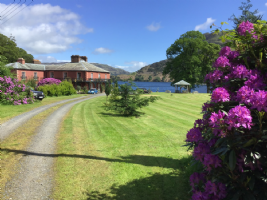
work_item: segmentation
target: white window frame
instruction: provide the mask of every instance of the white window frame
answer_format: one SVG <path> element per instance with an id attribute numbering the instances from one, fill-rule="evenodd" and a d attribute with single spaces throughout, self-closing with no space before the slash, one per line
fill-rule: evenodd
<path id="1" fill-rule="evenodd" d="M 105 74 L 105 81 L 107 78 L 107 74 Z"/>
<path id="2" fill-rule="evenodd" d="M 63 72 L 63 79 L 66 79 L 68 75 L 67 76 L 67 72 Z M 66 74 L 66 78 L 65 76 Z"/>
<path id="3" fill-rule="evenodd" d="M 93 73 L 91 73 L 91 79 L 93 79 Z"/>
<path id="4" fill-rule="evenodd" d="M 26 71 L 22 72 L 22 80 L 25 80 L 26 79 L 26 72 L 24 72 Z M 25 78 L 23 78 L 24 76 Z M 23 76 L 23 74 L 24 74 L 24 75 Z"/>
<path id="5" fill-rule="evenodd" d="M 50 78 L 54 78 L 54 72 L 50 72 Z"/>
<path id="6" fill-rule="evenodd" d="M 37 80 L 37 79 L 38 75 L 37 77 L 38 73 L 36 72 L 34 72 L 34 79 Z"/>
<path id="7" fill-rule="evenodd" d="M 98 77 L 99 79 L 101 77 L 99 72 Z"/>
<path id="8" fill-rule="evenodd" d="M 81 79 L 82 77 L 82 73 L 81 72 L 77 72 L 77 79 Z M 80 78 L 79 76 L 80 73 Z"/>

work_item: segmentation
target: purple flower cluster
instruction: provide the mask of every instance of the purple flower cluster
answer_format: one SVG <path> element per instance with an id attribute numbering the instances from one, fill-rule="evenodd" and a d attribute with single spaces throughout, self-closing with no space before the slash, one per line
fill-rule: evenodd
<path id="1" fill-rule="evenodd" d="M 231 69 L 231 73 L 228 75 L 232 78 L 248 78 L 250 75 L 250 71 L 243 65 L 237 65 L 236 67 L 232 67 Z"/>
<path id="2" fill-rule="evenodd" d="M 46 79 L 42 79 L 42 80 L 38 82 L 37 86 L 41 86 L 49 84 L 47 85 L 56 84 L 58 85 L 60 82 L 61 84 L 61 81 L 57 79 L 53 78 L 44 78 Z"/>
<path id="3" fill-rule="evenodd" d="M 228 66 L 230 66 L 229 59 L 225 56 L 220 56 L 220 58 L 219 56 L 215 62 L 214 61 L 213 67 L 217 68 L 221 67 L 224 68 Z"/>
<path id="4" fill-rule="evenodd" d="M 227 194 L 226 186 L 222 183 L 216 183 L 209 181 L 207 181 L 205 177 L 207 175 L 204 173 L 198 173 L 194 172 L 190 177 L 190 185 L 191 185 L 193 189 L 193 193 L 192 200 L 220 200 L 225 198 Z M 196 185 L 203 185 L 204 191 L 199 191 L 196 187 Z"/>
<path id="5" fill-rule="evenodd" d="M 264 78 L 258 70 L 250 70 L 250 73 L 247 81 L 244 82 L 244 85 L 256 90 L 260 90 L 265 89 L 263 88 L 267 85 L 264 82 Z"/>
<path id="6" fill-rule="evenodd" d="M 26 86 L 23 84 L 19 84 L 17 79 L 13 79 L 5 76 L 6 77 L 0 77 L 0 102 L 10 104 L 18 105 L 22 104 L 26 104 L 33 103 L 33 97 L 31 96 L 25 96 L 24 91 L 25 93 Z"/>
<path id="7" fill-rule="evenodd" d="M 219 53 L 220 56 L 227 56 L 228 57 L 231 51 L 230 47 L 226 46 L 224 47 L 223 47 Z"/>
<path id="8" fill-rule="evenodd" d="M 200 142 L 198 141 L 202 140 L 202 136 L 201 132 L 199 128 L 192 128 L 187 134 L 187 140 L 185 141 L 192 142 Z"/>
<path id="9" fill-rule="evenodd" d="M 228 115 L 226 121 L 226 122 L 229 126 L 228 127 L 229 131 L 232 128 L 237 128 L 242 127 L 250 129 L 252 124 L 252 119 L 250 111 L 246 106 L 241 106 L 239 105 L 229 110 Z"/>
<path id="10" fill-rule="evenodd" d="M 224 88 L 223 87 L 220 87 L 216 88 L 213 92 L 211 97 L 211 101 L 216 103 L 221 102 L 225 102 L 230 100 L 230 95 L 228 91 Z"/>
<path id="11" fill-rule="evenodd" d="M 215 70 L 206 75 L 205 79 L 210 81 L 210 83 L 215 83 L 219 81 L 220 80 L 222 80 L 223 76 L 223 72 L 219 70 Z"/>
<path id="12" fill-rule="evenodd" d="M 213 130 L 213 132 L 216 136 L 225 137 L 225 133 L 223 129 L 220 128 L 225 124 L 225 119 L 226 115 L 222 112 L 219 109 L 218 113 L 213 112 L 210 117 L 209 119 L 209 123 Z"/>
<path id="13" fill-rule="evenodd" d="M 253 23 L 251 23 L 248 21 L 244 22 L 243 20 L 242 24 L 241 22 L 238 28 L 238 34 L 242 36 L 246 36 L 246 31 L 247 31 L 252 34 L 252 32 L 254 29 Z"/>
<path id="14" fill-rule="evenodd" d="M 254 93 L 251 98 L 251 103 L 252 107 L 250 108 L 255 108 L 259 111 L 263 111 L 267 112 L 267 91 L 262 90 L 258 90 L 260 91 Z"/>
<path id="15" fill-rule="evenodd" d="M 244 86 L 242 87 L 237 91 L 236 100 L 240 102 L 241 103 L 249 104 L 254 93 L 254 90 L 247 86 Z"/>

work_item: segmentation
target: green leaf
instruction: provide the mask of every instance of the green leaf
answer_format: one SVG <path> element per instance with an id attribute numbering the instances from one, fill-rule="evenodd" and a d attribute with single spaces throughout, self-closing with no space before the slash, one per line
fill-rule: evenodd
<path id="1" fill-rule="evenodd" d="M 255 178 L 256 177 L 252 176 L 250 181 L 248 185 L 249 185 L 249 187 L 253 192 L 253 190 L 255 183 Z"/>
<path id="2" fill-rule="evenodd" d="M 244 200 L 256 200 L 254 196 L 250 191 L 246 190 L 244 190 L 244 196 L 243 194 Z"/>
<path id="3" fill-rule="evenodd" d="M 226 147 L 222 147 L 224 148 L 220 148 L 213 152 L 211 153 L 214 155 L 216 155 L 226 150 L 227 149 L 229 148 Z"/>
<path id="4" fill-rule="evenodd" d="M 230 153 L 229 158 L 229 167 L 231 171 L 233 171 L 235 167 L 236 163 L 236 155 L 234 150 L 233 149 Z"/>
<path id="5" fill-rule="evenodd" d="M 257 139 L 253 137 L 253 138 L 250 139 L 247 143 L 243 145 L 243 147 L 247 147 L 252 145 L 256 143 L 257 141 Z"/>

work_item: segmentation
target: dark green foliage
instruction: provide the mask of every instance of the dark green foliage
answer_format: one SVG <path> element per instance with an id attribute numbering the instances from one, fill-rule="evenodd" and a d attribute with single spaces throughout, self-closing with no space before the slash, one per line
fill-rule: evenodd
<path id="1" fill-rule="evenodd" d="M 76 87 L 78 92 L 81 90 L 81 86 L 79 85 Z"/>
<path id="2" fill-rule="evenodd" d="M 209 73 L 212 69 L 212 64 L 219 55 L 220 47 L 219 45 L 207 42 L 204 35 L 198 31 L 189 31 L 184 34 L 178 39 L 167 49 L 166 53 L 168 60 L 167 64 L 163 71 L 163 75 L 169 74 L 172 80 L 172 84 L 181 80 L 185 80 L 191 84 L 192 88 L 204 82 L 204 79 L 207 73 Z"/>
<path id="3" fill-rule="evenodd" d="M 35 88 L 36 86 L 36 80 L 33 79 L 35 78 L 32 78 L 28 79 L 25 81 L 21 81 L 24 82 L 25 85 L 31 87 L 31 88 Z"/>
<path id="4" fill-rule="evenodd" d="M 138 81 L 143 82 L 144 81 L 144 77 L 141 75 L 136 75 L 135 77 L 135 81 Z"/>
<path id="5" fill-rule="evenodd" d="M 5 66 L 8 62 L 5 56 L 1 55 L 0 56 L 0 77 L 4 77 L 5 76 L 14 78 L 14 74 L 11 72 L 12 68 L 11 67 L 7 67 Z"/>
<path id="6" fill-rule="evenodd" d="M 239 7 L 239 11 L 240 10 L 242 11 L 242 15 L 237 18 L 234 14 L 233 14 L 229 20 L 233 21 L 235 25 L 233 28 L 236 30 L 237 30 L 239 24 L 244 21 L 248 21 L 252 23 L 257 23 L 257 20 L 262 20 L 263 15 L 255 15 L 259 13 L 257 8 L 254 12 L 249 11 L 249 10 L 252 6 L 252 4 L 250 4 L 250 0 L 247 0 L 247 2 L 241 2 L 242 4 L 243 5 Z"/>
<path id="7" fill-rule="evenodd" d="M 107 83 L 105 87 L 106 101 L 107 101 L 109 94 L 110 96 L 111 90 L 112 88 L 111 83 Z"/>
<path id="8" fill-rule="evenodd" d="M 148 81 L 152 81 L 152 77 L 151 74 L 148 78 Z"/>
<path id="9" fill-rule="evenodd" d="M 28 53 L 24 50 L 18 47 L 17 46 L 15 39 L 13 36 L 10 36 L 10 38 L 2 34 L 0 34 L 0 55 L 2 55 L 6 57 L 7 59 L 7 63 L 12 63 L 16 62 L 18 58 L 24 58 L 26 63 L 33 63 L 33 56 L 30 54 L 26 54 Z"/>
<path id="10" fill-rule="evenodd" d="M 141 99 L 140 94 L 144 93 L 141 90 L 137 89 L 136 91 L 131 88 L 136 86 L 133 82 L 129 82 L 119 86 L 113 85 L 110 98 L 109 97 L 109 102 L 105 104 L 106 106 L 106 110 L 112 110 L 124 115 L 131 116 L 140 116 L 141 113 L 137 111 L 137 109 L 141 109 L 142 107 L 150 105 L 149 104 L 149 102 L 153 102 L 158 99 L 158 97 L 152 96 L 149 98 L 142 98 Z"/>
<path id="11" fill-rule="evenodd" d="M 46 85 L 40 86 L 36 89 L 39 91 L 41 91 L 43 92 L 45 96 L 68 96 L 74 94 L 76 94 L 76 91 L 72 84 L 73 83 L 71 83 L 67 81 L 63 81 L 58 85 L 54 84 L 52 85 Z"/>
<path id="12" fill-rule="evenodd" d="M 154 82 L 161 82 L 161 81 L 160 77 L 155 77 L 153 81 Z"/>

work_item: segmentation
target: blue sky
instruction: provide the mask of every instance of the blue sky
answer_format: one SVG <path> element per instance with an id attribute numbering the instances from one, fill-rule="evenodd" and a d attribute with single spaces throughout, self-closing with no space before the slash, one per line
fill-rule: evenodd
<path id="1" fill-rule="evenodd" d="M 0 26 L 0 33 L 9 37 L 11 33 L 16 39 L 17 45 L 33 55 L 35 59 L 39 59 L 43 62 L 69 62 L 71 55 L 87 56 L 90 63 L 95 62 L 121 68 L 131 72 L 135 71 L 146 65 L 166 59 L 166 50 L 175 40 L 188 31 L 194 30 L 198 30 L 203 33 L 210 32 L 210 24 L 214 23 L 219 26 L 221 21 L 226 21 L 230 25 L 223 25 L 224 28 L 232 29 L 233 23 L 228 20 L 233 13 L 237 16 L 241 15 L 241 11 L 238 9 L 245 0 L 33 0 L 16 0 L 13 5 L 14 0 L 1 0 L 0 7 L 0 13 L 1 17 Z M 253 11 L 257 8 L 263 15 L 263 19 L 267 20 L 267 0 L 250 0 L 253 7 L 249 10 Z"/>

